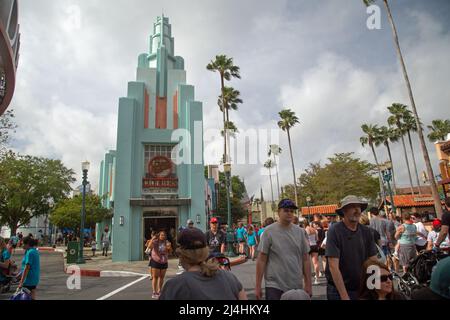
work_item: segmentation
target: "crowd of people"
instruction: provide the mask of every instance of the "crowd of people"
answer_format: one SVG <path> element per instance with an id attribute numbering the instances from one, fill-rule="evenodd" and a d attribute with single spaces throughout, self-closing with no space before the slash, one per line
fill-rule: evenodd
<path id="1" fill-rule="evenodd" d="M 404 272 L 408 271 L 409 263 L 423 250 L 441 250 L 449 247 L 448 232 L 450 216 L 450 198 L 445 201 L 446 210 L 441 220 L 435 219 L 430 233 L 423 225 L 420 215 L 404 214 L 401 219 L 390 212 L 386 214 L 375 207 L 368 209 L 368 203 L 358 197 L 350 195 L 342 199 L 335 218 L 324 219 L 318 215 L 310 222 L 295 216 L 295 211 L 299 209 L 294 202 L 288 199 L 281 200 L 278 205 L 278 219 L 267 218 L 261 227 L 239 223 L 234 229 L 236 252 L 256 261 L 255 275 L 256 279 L 255 294 L 257 299 L 263 299 L 263 279 L 266 300 L 307 300 L 313 297 L 313 285 L 320 283 L 318 279 L 323 277 L 326 281 L 327 300 L 394 300 L 417 299 L 450 299 L 450 257 L 441 260 L 434 266 L 429 284 L 408 297 L 394 288 L 394 273 L 401 266 Z M 168 269 L 165 261 L 172 249 L 162 232 L 157 235 L 148 243 L 153 280 L 153 297 L 161 300 L 180 299 L 220 299 L 229 300 L 248 299 L 242 284 L 236 276 L 222 268 L 219 258 L 225 253 L 227 242 L 226 228 L 220 227 L 218 219 L 213 217 L 210 221 L 210 229 L 205 233 L 194 227 L 191 220 L 180 232 L 175 253 L 179 257 L 181 273 L 164 283 L 164 274 L 154 270 Z"/>
<path id="2" fill-rule="evenodd" d="M 38 241 L 31 234 L 25 237 L 21 237 L 20 240 L 16 242 L 14 235 L 6 243 L 5 239 L 0 237 L 0 285 L 2 293 L 9 291 L 11 284 L 17 282 L 19 290 L 23 288 L 29 291 L 30 298 L 35 301 L 36 297 L 36 292 L 40 277 L 40 256 L 37 249 Z M 24 252 L 20 270 L 13 259 L 14 250 L 15 250 L 17 246 L 22 247 Z"/>

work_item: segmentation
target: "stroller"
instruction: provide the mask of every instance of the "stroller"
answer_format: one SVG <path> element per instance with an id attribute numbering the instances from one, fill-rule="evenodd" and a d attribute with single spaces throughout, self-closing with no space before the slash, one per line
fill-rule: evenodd
<path id="1" fill-rule="evenodd" d="M 409 272 L 418 280 L 419 284 L 428 286 L 431 279 L 431 274 L 435 265 L 441 260 L 449 256 L 448 253 L 441 251 L 436 252 L 429 250 L 431 251 L 423 251 L 417 255 L 417 256 L 411 263 L 409 268 Z"/>

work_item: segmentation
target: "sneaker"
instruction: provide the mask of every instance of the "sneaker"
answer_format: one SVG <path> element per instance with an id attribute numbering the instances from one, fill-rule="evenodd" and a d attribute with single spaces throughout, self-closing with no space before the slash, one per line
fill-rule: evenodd
<path id="1" fill-rule="evenodd" d="M 318 277 L 316 275 L 314 278 L 314 285 L 318 285 L 319 283 Z"/>
<path id="2" fill-rule="evenodd" d="M 319 278 L 323 278 L 324 277 L 324 273 L 320 272 L 319 273 Z"/>
<path id="3" fill-rule="evenodd" d="M 152 295 L 152 299 L 158 299 L 159 297 L 160 296 L 156 293 L 153 293 Z"/>
<path id="4" fill-rule="evenodd" d="M 180 274 L 184 273 L 184 270 L 178 270 L 180 271 L 176 272 L 176 275 L 180 275 Z"/>

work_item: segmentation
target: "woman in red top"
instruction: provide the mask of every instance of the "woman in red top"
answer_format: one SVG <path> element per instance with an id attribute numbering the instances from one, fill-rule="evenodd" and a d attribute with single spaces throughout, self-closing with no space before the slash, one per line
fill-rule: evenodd
<path id="1" fill-rule="evenodd" d="M 151 243 L 149 247 L 151 250 L 151 256 L 150 260 L 149 265 L 152 269 L 152 289 L 153 291 L 152 298 L 158 299 L 161 290 L 163 286 L 164 280 L 165 275 L 168 267 L 168 255 L 171 253 L 172 249 L 171 243 L 167 240 L 167 236 L 165 231 L 160 231 L 157 235 L 152 238 Z"/>

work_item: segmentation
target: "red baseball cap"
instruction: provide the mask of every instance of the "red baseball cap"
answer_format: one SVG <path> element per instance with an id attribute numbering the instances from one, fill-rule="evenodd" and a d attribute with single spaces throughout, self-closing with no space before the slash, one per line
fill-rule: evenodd
<path id="1" fill-rule="evenodd" d="M 433 228 L 441 227 L 442 223 L 441 225 L 441 220 L 439 219 L 434 219 L 433 222 Z"/>
<path id="2" fill-rule="evenodd" d="M 218 223 L 218 219 L 216 217 L 212 217 L 214 218 L 211 218 L 210 223 Z"/>

